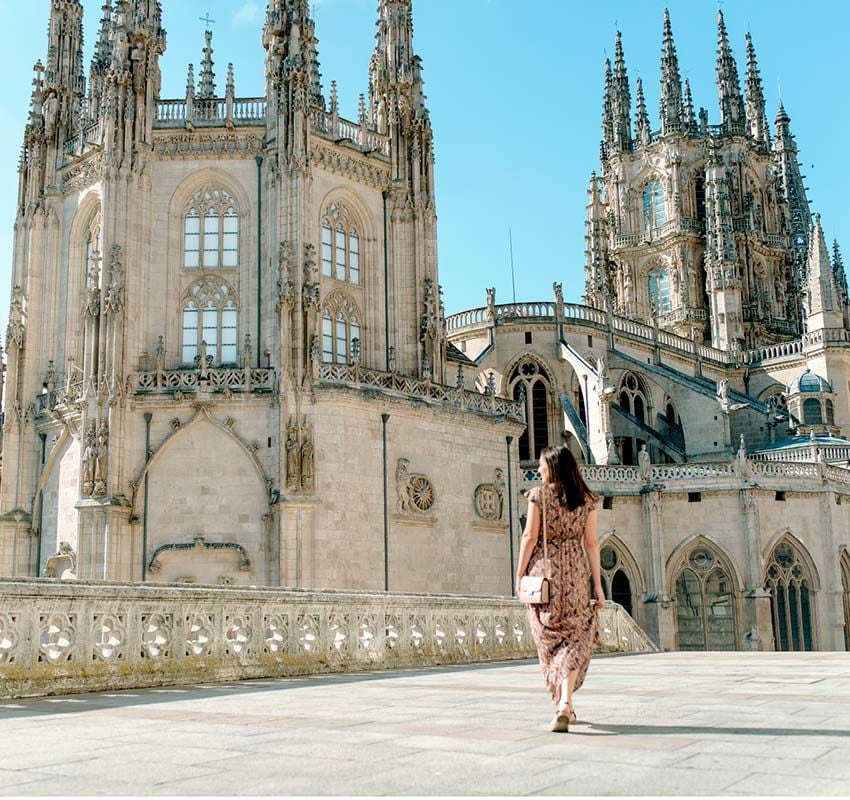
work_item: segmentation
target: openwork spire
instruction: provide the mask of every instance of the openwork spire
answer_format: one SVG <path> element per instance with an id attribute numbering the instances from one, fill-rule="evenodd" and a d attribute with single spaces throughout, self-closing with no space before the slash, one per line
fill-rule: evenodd
<path id="1" fill-rule="evenodd" d="M 636 101 L 637 107 L 635 125 L 635 129 L 636 135 L 642 145 L 649 143 L 651 132 L 649 119 L 647 111 L 643 86 L 642 79 L 638 78 L 636 82 Z"/>
<path id="2" fill-rule="evenodd" d="M 722 123 L 729 133 L 743 133 L 746 121 L 743 97 L 742 98 L 737 67 L 730 44 L 723 14 L 719 9 L 718 14 L 718 39 L 716 75 Z"/>
<path id="3" fill-rule="evenodd" d="M 694 133 L 697 127 L 697 123 L 690 84 L 688 79 L 685 79 L 684 86 L 684 105 L 685 121 L 688 132 Z"/>
<path id="4" fill-rule="evenodd" d="M 748 132 L 756 140 L 766 145 L 770 144 L 770 139 L 766 113 L 766 109 L 764 93 L 755 51 L 749 31 L 746 35 L 747 63 L 746 94 L 746 115 Z"/>
<path id="5" fill-rule="evenodd" d="M 622 41 L 621 33 L 618 31 L 616 35 L 614 68 L 611 87 L 611 102 L 613 145 L 617 150 L 630 150 L 632 137 L 631 126 L 631 100 L 630 89 Z"/>
<path id="6" fill-rule="evenodd" d="M 834 281 L 842 300 L 845 305 L 848 301 L 848 287 L 846 273 L 843 263 L 843 259 L 840 250 L 838 240 L 834 238 L 833 245 L 833 253 L 832 262 Z"/>
<path id="7" fill-rule="evenodd" d="M 819 214 L 815 214 L 813 227 L 811 231 L 807 273 L 807 314 L 810 331 L 813 327 L 839 327 L 837 313 L 841 311 L 838 290 Z M 821 319 L 811 320 L 818 315 L 826 315 Z"/>
<path id="8" fill-rule="evenodd" d="M 681 80 L 678 59 L 674 42 L 669 12 L 665 8 L 661 65 L 661 84 L 660 107 L 661 129 L 662 135 L 683 131 L 685 122 L 685 114 L 683 104 Z"/>
<path id="9" fill-rule="evenodd" d="M 203 51 L 197 95 L 198 99 L 212 99 L 216 97 L 215 76 L 213 69 L 214 63 L 212 57 L 213 52 L 212 43 L 212 31 L 208 29 L 205 32 L 205 46 Z"/>
<path id="10" fill-rule="evenodd" d="M 600 308 L 604 307 L 609 291 L 607 275 L 607 238 L 606 209 L 602 199 L 601 180 L 594 171 L 590 180 L 587 196 L 585 229 L 585 302 L 589 305 Z"/>
<path id="11" fill-rule="evenodd" d="M 110 34 L 112 23 L 112 0 L 107 0 L 102 7 L 102 14 L 98 37 L 90 66 L 89 79 L 88 114 L 91 119 L 96 119 L 100 117 L 105 78 L 111 62 L 111 49 Z"/>
<path id="12" fill-rule="evenodd" d="M 315 36 L 315 25 L 311 16 L 307 0 L 269 0 L 263 34 L 263 44 L 268 53 L 268 73 L 273 87 L 279 92 L 285 84 L 295 83 L 306 88 L 307 102 L 310 106 L 324 108 L 317 47 L 318 41 Z"/>
<path id="13" fill-rule="evenodd" d="M 52 0 L 48 33 L 48 47 L 46 65 L 44 73 L 45 119 L 49 136 L 61 129 L 65 138 L 77 131 L 80 125 L 83 99 L 85 92 L 85 78 L 83 68 L 83 7 L 79 0 Z"/>
<path id="14" fill-rule="evenodd" d="M 613 149 L 613 121 L 612 108 L 613 76 L 610 59 L 605 59 L 605 71 L 604 90 L 602 122 L 604 152 Z"/>

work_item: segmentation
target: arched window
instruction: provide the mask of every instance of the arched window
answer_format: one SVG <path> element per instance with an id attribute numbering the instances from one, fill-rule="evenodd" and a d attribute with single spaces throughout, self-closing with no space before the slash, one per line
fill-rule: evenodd
<path id="1" fill-rule="evenodd" d="M 551 379 L 547 370 L 533 358 L 524 358 L 512 371 L 508 380 L 514 400 L 523 400 L 526 404 L 526 412 L 527 428 L 519 438 L 519 452 L 521 461 L 528 461 L 539 458 L 540 454 L 549 444 L 549 423 L 548 414 Z"/>
<path id="2" fill-rule="evenodd" d="M 653 180 L 648 183 L 643 192 L 643 208 L 644 224 L 645 228 L 656 229 L 665 223 L 667 219 L 666 213 L 664 193 L 661 183 L 657 180 Z"/>
<path id="3" fill-rule="evenodd" d="M 826 422 L 829 425 L 834 425 L 834 404 L 832 400 L 825 400 Z"/>
<path id="4" fill-rule="evenodd" d="M 624 411 L 633 416 L 643 423 L 648 423 L 649 409 L 646 391 L 642 381 L 636 374 L 628 372 L 623 375 L 620 383 L 619 398 L 619 405 Z M 621 452 L 620 454 L 621 462 L 626 465 L 637 463 L 637 455 L 645 442 L 642 438 L 623 437 L 618 439 Z"/>
<path id="5" fill-rule="evenodd" d="M 600 557 L 603 587 L 605 591 L 606 598 L 620 604 L 634 618 L 634 597 L 632 587 L 634 582 L 629 576 L 629 571 L 618 547 L 607 541 L 601 546 Z"/>
<path id="6" fill-rule="evenodd" d="M 733 584 L 727 569 L 711 548 L 698 543 L 688 553 L 675 581 L 678 646 L 680 650 L 736 650 Z"/>
<path id="7" fill-rule="evenodd" d="M 327 363 L 349 364 L 360 360 L 362 356 L 362 340 L 360 316 L 356 306 L 351 299 L 339 292 L 334 292 L 328 298 L 323 308 L 322 325 L 322 360 Z"/>
<path id="8" fill-rule="evenodd" d="M 648 294 L 650 307 L 654 314 L 663 315 L 670 313 L 672 309 L 670 286 L 669 270 L 665 267 L 659 267 L 649 272 L 648 279 Z"/>
<path id="9" fill-rule="evenodd" d="M 823 423 L 822 408 L 820 400 L 813 398 L 804 399 L 803 406 L 803 420 L 805 425 L 815 425 Z"/>
<path id="10" fill-rule="evenodd" d="M 357 285 L 361 285 L 361 236 L 353 216 L 345 206 L 339 203 L 333 203 L 326 209 L 322 219 L 322 241 L 321 256 L 323 276 Z"/>
<path id="11" fill-rule="evenodd" d="M 199 346 L 204 343 L 207 356 L 211 356 L 214 364 L 236 364 L 238 359 L 238 316 L 235 294 L 229 284 L 208 276 L 195 283 L 186 294 L 182 307 L 182 364 L 191 366 L 199 354 Z"/>
<path id="12" fill-rule="evenodd" d="M 776 651 L 787 651 L 814 650 L 813 637 L 812 580 L 808 570 L 794 545 L 786 538 L 775 547 L 768 561 L 765 586 L 772 596 L 772 616 Z"/>
<path id="13" fill-rule="evenodd" d="M 237 269 L 239 264 L 238 251 L 238 241 L 239 217 L 235 202 L 228 193 L 218 188 L 206 187 L 195 194 L 184 217 L 184 268 L 221 269 Z"/>

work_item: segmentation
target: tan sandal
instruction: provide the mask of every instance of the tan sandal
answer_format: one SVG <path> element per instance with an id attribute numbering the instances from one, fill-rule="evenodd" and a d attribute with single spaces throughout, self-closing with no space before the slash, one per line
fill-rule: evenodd
<path id="1" fill-rule="evenodd" d="M 575 722 L 575 715 L 569 703 L 558 707 L 558 711 L 552 721 L 550 728 L 552 732 L 565 733 L 569 732 L 569 727 L 571 723 Z"/>

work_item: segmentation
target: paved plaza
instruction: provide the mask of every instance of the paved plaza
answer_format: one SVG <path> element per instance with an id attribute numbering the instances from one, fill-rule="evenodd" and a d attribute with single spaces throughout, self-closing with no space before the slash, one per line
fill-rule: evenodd
<path id="1" fill-rule="evenodd" d="M 593 661 L 586 685 L 577 696 L 578 723 L 567 736 L 547 731 L 552 710 L 536 663 L 527 662 L 165 688 L 12 701 L 0 705 L 0 782 L 3 795 L 83 794 L 202 795 L 335 794 L 371 795 L 462 794 L 723 794 L 727 795 L 790 794 L 841 795 L 850 793 L 850 657 L 845 653 L 770 654 L 748 653 L 669 653 L 653 655 L 598 657 Z"/>

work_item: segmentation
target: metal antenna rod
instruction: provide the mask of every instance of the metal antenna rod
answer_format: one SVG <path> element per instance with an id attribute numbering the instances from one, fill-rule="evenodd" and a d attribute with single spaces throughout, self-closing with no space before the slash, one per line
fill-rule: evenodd
<path id="1" fill-rule="evenodd" d="M 512 234 L 510 226 L 509 228 L 509 241 L 510 253 L 511 271 L 512 283 L 513 299 L 513 303 L 516 304 L 516 296 L 515 277 L 514 260 L 512 242 Z"/>

